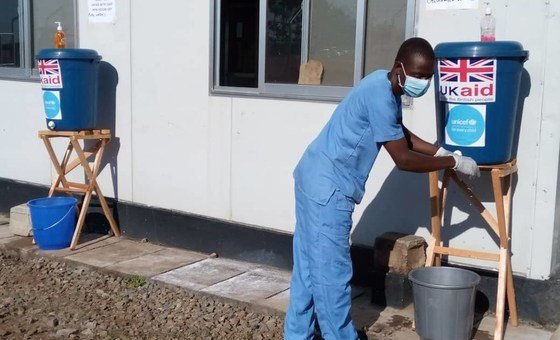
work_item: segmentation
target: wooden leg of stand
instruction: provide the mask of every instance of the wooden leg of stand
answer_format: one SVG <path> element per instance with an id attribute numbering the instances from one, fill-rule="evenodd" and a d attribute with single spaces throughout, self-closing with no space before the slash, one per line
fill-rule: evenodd
<path id="1" fill-rule="evenodd" d="M 434 252 L 434 247 L 440 244 L 441 237 L 440 228 L 441 230 L 440 208 L 439 204 L 440 200 L 438 182 L 438 172 L 434 171 L 429 173 L 429 186 L 430 194 L 431 216 L 431 223 L 432 231 L 431 229 L 432 239 L 428 248 L 427 253 L 426 266 L 432 266 L 434 262 L 438 263 L 438 258 Z"/>
<path id="2" fill-rule="evenodd" d="M 88 187 L 85 191 L 85 196 L 82 205 L 80 213 L 71 244 L 70 249 L 74 250 L 78 242 L 79 236 L 81 232 L 85 218 L 91 199 L 92 194 L 96 184 L 96 177 L 90 167 L 83 150 L 78 141 L 74 136 L 70 140 L 73 146 L 85 172 L 89 182 Z M 98 155 L 96 155 L 96 162 L 97 160 Z"/>
<path id="3" fill-rule="evenodd" d="M 433 266 L 434 260 L 434 252 L 435 244 L 435 240 L 432 236 L 431 240 L 430 240 L 426 250 L 426 260 L 425 267 L 429 267 Z"/>
<path id="4" fill-rule="evenodd" d="M 115 236 L 118 237 L 120 236 L 120 232 L 114 219 L 110 209 L 107 203 L 105 198 L 102 193 L 97 182 L 96 183 L 96 178 L 100 170 L 101 166 L 101 161 L 107 142 L 107 140 L 100 141 L 100 146 L 95 158 L 92 174 L 93 177 L 92 180 L 95 192 L 97 195 L 102 207 L 102 209 L 106 217 Z"/>
<path id="5" fill-rule="evenodd" d="M 505 306 L 506 284 L 507 278 L 508 254 L 508 249 L 501 248 L 500 251 L 499 272 L 498 277 L 497 298 L 496 309 L 496 323 L 495 327 L 494 340 L 502 340 L 504 335 L 504 324 Z"/>
<path id="6" fill-rule="evenodd" d="M 111 211 L 107 203 L 105 198 L 101 192 L 97 183 L 95 185 L 95 190 L 102 207 L 104 213 L 106 217 L 115 236 L 118 237 L 120 236 L 120 232 L 118 227 L 114 219 Z"/>
<path id="7" fill-rule="evenodd" d="M 505 302 L 508 277 L 507 272 L 509 257 L 509 244 L 508 233 L 506 230 L 506 222 L 502 179 L 498 170 L 493 169 L 491 172 L 494 195 L 495 200 L 498 225 L 498 234 L 500 241 L 500 253 L 499 270 L 497 296 L 496 313 L 496 326 L 494 339 L 503 339 L 504 324 Z"/>
<path id="8" fill-rule="evenodd" d="M 509 319 L 513 327 L 518 327 L 518 318 L 514 285 L 511 258 L 511 250 L 508 254 L 507 279 L 507 298 L 509 313 Z M 508 242 L 509 240 L 510 231 L 511 225 L 511 202 L 512 198 L 511 195 L 512 189 L 511 174 L 504 178 L 505 185 L 506 191 L 504 195 L 504 209 L 506 232 L 508 236 Z"/>
<path id="9" fill-rule="evenodd" d="M 49 193 L 49 197 L 52 196 L 56 188 L 61 182 L 63 187 L 68 188 L 68 184 L 65 178 L 63 169 L 61 167 L 55 152 L 48 137 L 44 136 L 40 138 L 43 140 L 43 141 L 49 155 L 52 163 L 57 173 L 57 178 L 50 188 Z"/>
<path id="10" fill-rule="evenodd" d="M 512 326 L 517 327 L 518 325 L 518 316 L 517 312 L 515 292 L 513 278 L 511 260 L 512 259 L 508 258 L 507 275 L 507 295 L 510 318 L 509 317 Z M 509 257 L 509 252 L 508 255 Z"/>
<path id="11" fill-rule="evenodd" d="M 92 190 L 88 190 L 85 195 L 80 212 L 74 233 L 70 247 L 71 250 L 74 250 L 78 242 L 79 238 L 85 219 L 86 214 L 89 206 L 92 194 Z"/>

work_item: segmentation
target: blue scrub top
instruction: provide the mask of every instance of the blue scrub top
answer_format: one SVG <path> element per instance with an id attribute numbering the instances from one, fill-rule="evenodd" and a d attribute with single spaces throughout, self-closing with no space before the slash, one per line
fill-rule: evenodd
<path id="1" fill-rule="evenodd" d="M 350 92 L 337 107 L 329 121 L 317 137 L 306 149 L 294 172 L 295 183 L 302 191 L 306 195 L 319 204 L 325 205 L 336 190 L 340 190 L 344 195 L 353 199 L 355 203 L 360 203 L 364 194 L 366 181 L 383 142 L 397 140 L 404 137 L 402 126 L 402 109 L 400 96 L 396 97 L 392 91 L 391 84 L 387 76 L 388 70 L 378 70 L 365 77 Z"/>

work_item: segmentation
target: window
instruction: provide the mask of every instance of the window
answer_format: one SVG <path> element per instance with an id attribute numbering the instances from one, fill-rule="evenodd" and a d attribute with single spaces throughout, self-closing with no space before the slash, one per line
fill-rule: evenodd
<path id="1" fill-rule="evenodd" d="M 53 36 L 56 30 L 55 21 L 61 21 L 66 35 L 66 45 L 70 48 L 77 46 L 76 0 L 0 0 L 0 77 L 25 79 L 37 75 L 34 57 L 42 48 L 53 48 Z"/>
<path id="2" fill-rule="evenodd" d="M 339 100 L 365 75 L 379 68 L 391 69 L 396 51 L 406 37 L 412 36 L 414 17 L 414 0 L 213 0 L 214 23 L 211 77 L 213 93 L 272 96 L 276 97 Z"/>

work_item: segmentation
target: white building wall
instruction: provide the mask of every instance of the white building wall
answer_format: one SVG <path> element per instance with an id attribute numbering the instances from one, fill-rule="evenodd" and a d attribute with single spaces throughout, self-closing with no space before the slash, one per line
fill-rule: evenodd
<path id="1" fill-rule="evenodd" d="M 551 64 L 559 55 L 556 45 L 553 41 L 560 31 L 558 27 L 558 2 L 540 1 L 531 1 L 530 7 L 527 1 L 492 1 L 493 13 L 496 17 L 497 25 L 496 35 L 499 40 L 518 40 L 530 53 L 529 60 L 524 64 L 530 78 L 524 90 L 529 93 L 525 100 L 520 132 L 517 158 L 519 166 L 518 176 L 516 177 L 513 207 L 512 250 L 512 262 L 514 271 L 532 278 L 547 278 L 550 272 L 555 209 L 559 146 L 559 136 L 547 131 L 558 131 L 558 110 L 552 110 L 558 103 L 550 93 L 558 88 L 558 77 L 553 78 L 554 70 Z M 420 5 L 417 29 L 419 35 L 426 37 L 434 44 L 445 41 L 474 40 L 478 38 L 478 24 L 483 11 L 483 6 L 477 11 L 448 11 L 448 13 L 437 11 L 427 11 Z M 470 230 L 468 236 L 458 238 L 450 244 L 462 244 L 481 249 L 495 249 L 493 242 L 485 231 Z M 453 211 L 453 222 L 467 218 L 465 212 Z M 433 107 L 429 103 L 424 107 L 417 107 L 428 111 Z M 483 225 L 478 218 L 474 226 Z M 488 198 L 493 197 L 487 189 L 488 193 Z"/>
<path id="2" fill-rule="evenodd" d="M 208 94 L 210 59 L 209 51 L 211 19 L 208 0 L 170 0 L 158 5 L 147 1 L 117 1 L 117 20 L 111 24 L 92 24 L 87 21 L 87 1 L 80 0 L 80 46 L 86 48 L 95 48 L 118 72 L 116 134 L 119 142 L 116 175 L 107 166 L 102 173 L 101 186 L 109 197 L 118 193 L 119 199 L 168 209 L 174 209 L 292 233 L 295 224 L 292 171 L 303 151 L 329 118 L 337 103 L 216 96 Z M 491 3 L 497 20 L 497 39 L 520 41 L 531 54 L 525 67 L 530 77 L 530 88 L 525 102 L 518 147 L 519 173 L 515 181 L 513 212 L 513 266 L 516 273 L 534 278 L 548 278 L 552 262 L 555 209 L 558 200 L 557 179 L 559 149 L 557 92 L 559 75 L 554 63 L 560 55 L 556 41 L 560 28 L 558 24 L 559 2 L 536 1 L 496 0 Z M 386 231 L 399 231 L 427 236 L 430 222 L 427 175 L 399 172 L 386 152 L 382 152 L 373 169 L 362 204 L 356 208 L 352 243 L 372 246 L 376 236 Z M 44 128 L 38 84 L 0 80 L 0 102 L 6 123 L 0 126 L 0 176 L 46 185 L 50 182 L 49 163 L 44 147 L 36 137 L 36 131 Z M 417 34 L 432 42 L 476 40 L 483 5 L 477 10 L 426 11 L 424 1 L 417 1 Z M 471 214 L 471 208 L 456 191 L 451 191 L 446 220 L 455 227 L 446 229 L 445 235 L 453 236 L 453 245 L 486 250 L 497 249 L 481 219 Z M 413 108 L 405 111 L 405 125 L 430 142 L 436 139 L 433 88 L 427 95 L 414 101 Z M 484 177 L 472 184 L 486 203 L 492 200 L 489 178 Z M 461 263 L 476 263 L 458 258 Z"/>
<path id="3" fill-rule="evenodd" d="M 50 161 L 42 141 L 38 138 L 37 131 L 47 127 L 43 119 L 36 119 L 43 114 L 43 108 L 40 85 L 36 83 L 7 80 L 0 80 L 0 117 L 1 121 L 0 126 L 0 177 L 9 178 L 16 180 L 45 184 L 50 183 Z"/>
<path id="4" fill-rule="evenodd" d="M 118 83 L 116 91 L 115 124 L 113 133 L 114 137 L 106 149 L 105 160 L 111 163 L 105 166 L 99 177 L 100 188 L 106 196 L 117 197 L 122 200 L 133 201 L 133 180 L 132 162 L 133 139 L 131 126 L 132 120 L 132 111 L 131 54 L 131 38 L 130 1 L 115 1 L 116 9 L 115 8 L 116 18 L 113 23 L 89 23 L 88 18 L 87 0 L 79 0 L 78 4 L 79 12 L 79 39 L 80 47 L 94 49 L 102 56 L 102 61 L 108 63 L 118 71 Z"/>

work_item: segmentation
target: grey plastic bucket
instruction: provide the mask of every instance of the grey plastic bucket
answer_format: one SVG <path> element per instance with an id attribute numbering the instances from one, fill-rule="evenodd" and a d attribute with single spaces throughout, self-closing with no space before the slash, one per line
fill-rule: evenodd
<path id="1" fill-rule="evenodd" d="M 416 331 L 422 340 L 465 340 L 470 339 L 473 325 L 476 287 L 480 281 L 480 276 L 474 272 L 458 268 L 442 267 L 427 267 L 413 270 L 409 274 L 409 278 L 412 283 L 413 289 L 415 323 Z"/>

